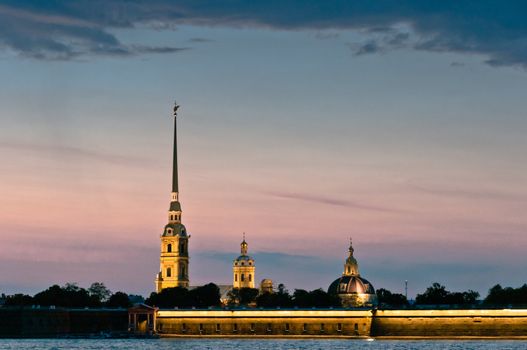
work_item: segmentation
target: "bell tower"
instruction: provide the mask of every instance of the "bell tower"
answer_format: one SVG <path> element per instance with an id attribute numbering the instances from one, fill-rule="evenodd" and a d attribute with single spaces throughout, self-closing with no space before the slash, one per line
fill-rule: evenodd
<path id="1" fill-rule="evenodd" d="M 172 287 L 182 287 L 189 288 L 189 283 L 188 270 L 189 266 L 188 245 L 188 240 L 190 237 L 187 233 L 185 226 L 181 223 L 182 217 L 182 212 L 181 205 L 179 201 L 178 175 L 177 158 L 177 112 L 180 106 L 175 103 L 173 108 L 174 126 L 173 164 L 171 200 L 168 212 L 168 223 L 165 227 L 161 237 L 160 270 L 155 280 L 156 292 L 160 292 L 162 289 Z"/>
<path id="2" fill-rule="evenodd" d="M 241 255 L 233 261 L 233 288 L 255 288 L 255 262 L 253 258 L 247 255 L 248 253 L 248 245 L 245 239 L 245 233 L 243 233 L 243 240 L 240 245 L 240 251 Z"/>

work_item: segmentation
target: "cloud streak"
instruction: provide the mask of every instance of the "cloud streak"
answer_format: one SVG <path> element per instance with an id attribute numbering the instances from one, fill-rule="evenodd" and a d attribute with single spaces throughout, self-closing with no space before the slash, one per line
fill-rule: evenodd
<path id="1" fill-rule="evenodd" d="M 300 0 L 268 1 L 214 1 L 210 0 L 198 1 L 184 0 L 176 2 L 167 0 L 135 1 L 113 0 L 91 0 L 42 2 L 34 0 L 7 0 L 0 7 L 0 43 L 22 55 L 42 59 L 69 59 L 85 55 L 133 55 L 151 53 L 173 53 L 181 50 L 175 47 L 137 50 L 122 43 L 110 30 L 116 28 L 133 28 L 142 23 L 158 30 L 172 30 L 181 24 L 236 27 L 254 27 L 287 30 L 350 30 L 359 31 L 365 35 L 366 41 L 354 48 L 354 52 L 360 55 L 377 53 L 402 47 L 435 52 L 453 52 L 484 55 L 486 63 L 493 66 L 516 65 L 527 67 L 527 22 L 524 17 L 527 7 L 524 1 L 498 1 L 447 0 L 434 2 L 425 2 L 418 0 L 385 0 L 369 1 L 325 0 L 305 2 Z M 408 33 L 399 31 L 401 26 L 408 27 L 416 39 L 408 41 Z M 377 37 L 381 33 L 388 33 L 388 37 Z"/>
<path id="2" fill-rule="evenodd" d="M 302 193 L 276 192 L 267 192 L 266 194 L 270 195 L 277 198 L 298 200 L 328 205 L 344 207 L 365 210 L 369 211 L 388 212 L 402 212 L 396 209 L 365 204 L 358 203 L 348 200 L 338 198 L 321 196 L 313 195 Z"/>
<path id="3" fill-rule="evenodd" d="M 16 152 L 23 151 L 41 155 L 43 154 L 47 155 L 56 156 L 61 159 L 68 157 L 79 159 L 99 161 L 112 164 L 133 165 L 140 165 L 142 166 L 152 162 L 145 158 L 100 152 L 76 147 L 57 145 L 52 145 L 36 144 L 16 142 L 0 142 L 0 150 L 6 150 L 12 152 Z"/>

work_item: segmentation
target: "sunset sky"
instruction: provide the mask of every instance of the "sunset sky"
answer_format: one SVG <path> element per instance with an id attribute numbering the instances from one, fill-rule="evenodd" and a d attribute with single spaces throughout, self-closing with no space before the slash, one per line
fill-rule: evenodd
<path id="1" fill-rule="evenodd" d="M 172 105 L 175 98 L 181 106 L 178 121 L 180 192 L 184 223 L 190 234 L 190 284 L 232 283 L 232 261 L 238 254 L 242 233 L 246 232 L 250 254 L 256 258 L 256 279 L 270 278 L 290 289 L 326 287 L 341 274 L 351 235 L 361 274 L 376 286 L 402 293 L 407 279 L 411 298 L 436 281 L 455 291 L 475 289 L 484 296 L 494 283 L 517 287 L 527 281 L 527 4 L 522 1 L 381 1 L 114 1 L 12 1 L 0 1 L 0 293 L 22 292 L 32 294 L 55 283 L 78 282 L 82 287 L 101 280 L 112 290 L 147 295 L 152 291 L 159 266 L 159 237 L 166 222 L 171 180 Z"/>

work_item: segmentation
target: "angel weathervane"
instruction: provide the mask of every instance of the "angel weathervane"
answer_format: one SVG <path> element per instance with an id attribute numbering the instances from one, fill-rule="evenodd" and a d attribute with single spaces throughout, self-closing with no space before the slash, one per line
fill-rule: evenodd
<path id="1" fill-rule="evenodd" d="M 177 112 L 180 106 L 178 105 L 176 101 L 174 101 L 173 114 L 174 118 L 175 117 L 177 116 Z"/>

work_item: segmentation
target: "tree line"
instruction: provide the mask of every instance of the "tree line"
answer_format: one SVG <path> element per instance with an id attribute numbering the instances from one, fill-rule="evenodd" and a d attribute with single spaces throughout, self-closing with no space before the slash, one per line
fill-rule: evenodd
<path id="1" fill-rule="evenodd" d="M 471 290 L 460 292 L 447 291 L 446 287 L 437 282 L 428 287 L 422 294 L 417 294 L 414 305 L 424 305 L 470 306 L 496 307 L 513 306 L 527 306 L 527 283 L 518 288 L 508 287 L 504 288 L 498 284 L 491 288 L 486 296 L 483 300 L 479 300 L 480 295 L 478 292 Z M 382 288 L 377 290 L 378 301 L 380 306 L 404 307 L 409 305 L 409 302 L 404 295 L 394 293 Z"/>
<path id="2" fill-rule="evenodd" d="M 94 281 L 88 289 L 79 287 L 76 283 L 68 283 L 63 286 L 54 285 L 32 296 L 24 294 L 2 295 L 5 306 L 29 306 L 34 305 L 76 308 L 93 307 L 125 308 L 132 305 L 129 295 L 120 291 L 113 293 L 102 283 Z"/>
<path id="3" fill-rule="evenodd" d="M 337 308 L 342 306 L 338 296 L 329 294 L 321 289 L 310 290 L 296 289 L 291 294 L 281 283 L 274 292 L 260 293 L 258 289 L 249 288 L 233 289 L 227 295 L 226 300 L 222 301 L 219 287 L 213 283 L 207 284 L 190 290 L 182 287 L 167 288 L 158 293 L 154 292 L 145 300 L 140 296 L 130 295 L 120 291 L 113 293 L 102 283 L 96 281 L 88 288 L 82 288 L 74 283 L 68 283 L 63 286 L 54 285 L 32 296 L 24 294 L 7 295 L 2 294 L 0 298 L 5 306 L 30 306 L 34 305 L 76 308 L 92 307 L 126 308 L 137 302 L 144 302 L 148 305 L 164 308 L 198 308 L 221 307 L 225 301 L 228 306 L 270 308 Z M 517 288 L 496 285 L 489 290 L 488 294 L 483 300 L 479 300 L 479 293 L 472 290 L 461 292 L 448 291 L 445 286 L 438 283 L 434 283 L 422 293 L 417 295 L 413 304 L 417 306 L 435 305 L 456 306 L 464 307 L 469 306 L 498 307 L 527 306 L 527 284 Z M 405 295 L 394 293 L 386 289 L 381 288 L 376 291 L 379 307 L 408 307 L 410 304 Z"/>
<path id="4" fill-rule="evenodd" d="M 226 305 L 233 307 L 242 307 L 246 306 L 253 307 L 275 308 L 278 307 L 289 308 L 293 307 L 306 308 L 318 307 L 316 308 L 341 307 L 340 299 L 337 296 L 329 294 L 321 289 L 316 289 L 311 291 L 307 291 L 302 289 L 296 289 L 292 295 L 286 290 L 284 285 L 280 284 L 275 292 L 271 293 L 260 293 L 258 289 L 252 288 L 236 288 L 228 292 L 227 296 Z M 220 291 L 218 287 L 212 283 L 189 290 L 181 287 L 167 288 L 158 293 L 154 292 L 145 300 L 145 304 L 163 308 L 185 308 L 194 307 L 198 308 L 217 307 L 222 306 Z"/>

